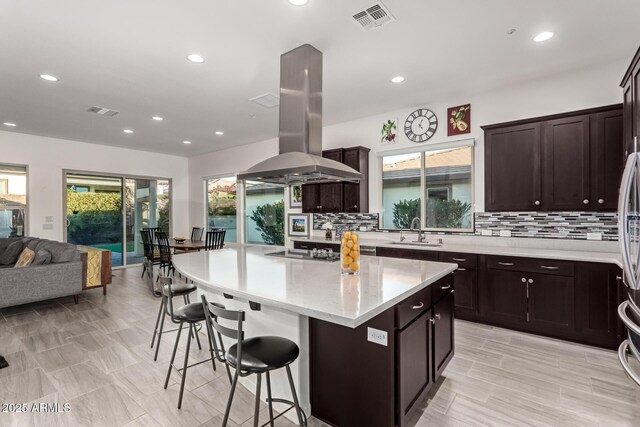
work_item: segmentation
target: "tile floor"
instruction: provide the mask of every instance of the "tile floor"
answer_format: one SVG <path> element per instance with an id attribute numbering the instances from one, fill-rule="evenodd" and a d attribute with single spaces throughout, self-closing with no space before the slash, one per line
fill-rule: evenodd
<path id="1" fill-rule="evenodd" d="M 30 408 L 36 403 L 69 403 L 71 412 L 0 413 L 0 426 L 128 426 L 220 426 L 229 387 L 221 369 L 214 373 L 208 363 L 189 370 L 182 411 L 176 408 L 178 392 L 177 375 L 173 375 L 169 390 L 162 389 L 174 336 L 170 333 L 164 337 L 158 361 L 153 363 L 153 351 L 149 346 L 159 302 L 140 278 L 141 269 L 117 270 L 107 298 L 98 290 L 84 292 L 79 304 L 74 304 L 72 297 L 0 310 L 0 350 L 11 366 L 0 371 L 0 403 L 27 403 Z M 613 352 L 461 321 L 456 321 L 456 356 L 411 422 L 412 426 L 640 426 L 640 390 L 623 373 Z M 239 388 L 231 415 L 232 427 L 253 425 L 253 396 L 245 389 Z M 192 345 L 192 360 L 205 359 L 205 352 Z M 275 425 L 282 427 L 294 425 L 281 417 Z M 327 426 L 312 418 L 309 424 L 313 427 Z M 266 405 L 262 406 L 261 421 L 266 420 Z M 177 362 L 184 356 L 184 347 L 180 347 Z"/>

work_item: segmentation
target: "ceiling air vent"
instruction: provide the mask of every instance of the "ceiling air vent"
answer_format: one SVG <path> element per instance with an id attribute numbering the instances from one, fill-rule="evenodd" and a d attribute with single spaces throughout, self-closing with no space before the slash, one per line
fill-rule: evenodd
<path id="1" fill-rule="evenodd" d="M 277 107 L 280 103 L 279 97 L 270 93 L 266 93 L 252 98 L 248 100 L 255 103 L 256 103 L 264 107 L 269 108 Z"/>
<path id="2" fill-rule="evenodd" d="M 119 111 L 106 108 L 97 106 L 92 106 L 86 111 L 109 117 L 113 117 L 118 114 L 119 114 Z"/>
<path id="3" fill-rule="evenodd" d="M 365 31 L 382 26 L 395 20 L 395 19 L 383 3 L 379 2 L 353 15 L 353 18 L 361 29 Z"/>

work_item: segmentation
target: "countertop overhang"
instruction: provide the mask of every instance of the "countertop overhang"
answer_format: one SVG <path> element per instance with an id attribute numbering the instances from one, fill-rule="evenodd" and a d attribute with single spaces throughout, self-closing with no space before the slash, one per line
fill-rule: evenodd
<path id="1" fill-rule="evenodd" d="M 361 256 L 360 276 L 341 275 L 339 262 L 332 263 L 265 256 L 266 253 L 281 251 L 282 247 L 236 244 L 227 244 L 225 249 L 173 255 L 173 263 L 177 271 L 197 283 L 202 289 L 226 294 L 270 307 L 287 310 L 302 315 L 353 328 L 360 325 L 457 269 L 457 264 L 367 256 Z"/>

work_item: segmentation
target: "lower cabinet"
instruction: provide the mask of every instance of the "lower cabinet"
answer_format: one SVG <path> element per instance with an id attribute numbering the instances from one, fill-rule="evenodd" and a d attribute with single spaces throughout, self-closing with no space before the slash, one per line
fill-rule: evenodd
<path id="1" fill-rule="evenodd" d="M 440 376 L 454 355 L 454 275 L 448 275 L 356 328 L 350 328 L 310 318 L 309 323 L 309 332 L 312 415 L 323 421 L 335 426 L 399 427 L 410 426 L 409 422 L 420 407 L 433 384 Z M 386 333 L 387 340 L 383 343 L 369 341 L 368 337 L 371 329 L 378 333 Z"/>
<path id="2" fill-rule="evenodd" d="M 432 318 L 431 318 L 433 342 L 433 373 L 434 381 L 438 379 L 454 355 L 455 350 L 454 333 L 454 294 L 457 293 L 457 282 L 456 284 L 456 291 L 450 293 L 434 305 Z"/>
<path id="3" fill-rule="evenodd" d="M 509 326 L 518 326 L 526 324 L 527 320 L 527 299 L 526 274 L 518 272 L 487 268 L 485 273 L 481 282 L 482 310 L 481 314 L 484 316 Z"/>
<path id="4" fill-rule="evenodd" d="M 550 332 L 565 333 L 573 331 L 575 326 L 574 317 L 574 278 L 565 276 L 534 274 L 529 274 L 527 278 L 528 311 L 529 315 L 528 322 L 533 329 L 542 332 L 546 331 Z"/>
<path id="5" fill-rule="evenodd" d="M 428 310 L 403 329 L 397 333 L 398 374 L 397 393 L 399 416 L 401 420 L 400 425 L 404 425 L 413 412 L 416 403 L 422 400 L 432 385 L 434 380 L 432 371 L 431 340 L 431 329 L 432 311 Z"/>

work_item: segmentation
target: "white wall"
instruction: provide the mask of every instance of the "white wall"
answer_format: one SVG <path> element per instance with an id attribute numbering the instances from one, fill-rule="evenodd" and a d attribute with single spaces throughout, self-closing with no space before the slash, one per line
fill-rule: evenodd
<path id="1" fill-rule="evenodd" d="M 420 146 L 407 140 L 402 133 L 404 119 L 416 108 L 428 107 L 435 112 L 439 121 L 438 131 L 428 143 L 440 143 L 459 139 L 464 136 L 446 137 L 446 108 L 471 102 L 472 114 L 471 132 L 468 136 L 476 138 L 475 165 L 475 211 L 482 211 L 484 207 L 484 148 L 483 133 L 479 126 L 495 123 L 595 107 L 622 102 L 621 90 L 618 85 L 628 65 L 627 60 L 555 76 L 527 84 L 501 88 L 491 92 L 458 97 L 431 103 L 427 98 L 422 105 L 409 106 L 405 109 L 329 126 L 323 127 L 323 148 L 327 149 L 360 145 L 371 148 L 370 165 L 370 212 L 378 211 L 379 196 L 378 187 L 379 173 L 377 159 L 377 152 Z M 190 198 L 190 217 L 192 226 L 204 226 L 204 198 L 202 179 L 207 176 L 239 172 L 268 157 L 278 154 L 277 139 L 270 140 L 189 158 Z M 398 119 L 398 133 L 401 139 L 398 144 L 381 146 L 380 141 L 380 130 L 383 122 L 389 119 Z M 473 64 L 469 64 L 469 72 L 473 73 Z"/>
<path id="2" fill-rule="evenodd" d="M 0 131 L 0 163 L 28 164 L 29 235 L 58 240 L 63 239 L 63 223 L 66 219 L 63 209 L 63 169 L 157 177 L 172 178 L 173 189 L 172 218 L 174 235 L 189 235 L 188 196 L 189 191 L 188 178 L 188 158 L 86 143 L 10 132 Z M 47 216 L 53 216 L 53 230 L 44 229 Z"/>

